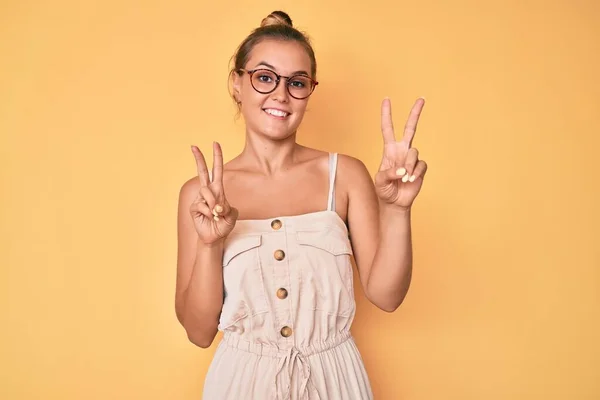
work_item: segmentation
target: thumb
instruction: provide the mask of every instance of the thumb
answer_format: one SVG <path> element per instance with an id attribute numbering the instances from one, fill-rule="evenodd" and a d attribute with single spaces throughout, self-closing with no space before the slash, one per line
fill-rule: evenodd
<path id="1" fill-rule="evenodd" d="M 228 224 L 229 225 L 235 225 L 236 222 L 239 216 L 239 212 L 237 208 L 227 205 L 229 211 L 226 215 L 225 213 L 223 217 L 224 222 Z"/>

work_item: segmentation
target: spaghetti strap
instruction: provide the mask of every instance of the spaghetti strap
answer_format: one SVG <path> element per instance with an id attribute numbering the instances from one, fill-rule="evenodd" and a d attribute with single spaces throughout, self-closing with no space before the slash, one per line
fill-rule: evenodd
<path id="1" fill-rule="evenodd" d="M 337 159 L 338 153 L 329 153 L 329 189 L 328 202 L 328 206 L 327 211 L 335 211 L 335 182 L 337 166 Z"/>

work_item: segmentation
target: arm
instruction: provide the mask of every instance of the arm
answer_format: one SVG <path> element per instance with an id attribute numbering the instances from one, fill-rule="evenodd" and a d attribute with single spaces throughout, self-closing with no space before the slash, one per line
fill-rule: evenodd
<path id="1" fill-rule="evenodd" d="M 384 155 L 373 185 L 365 165 L 357 160 L 348 159 L 347 170 L 351 172 L 354 181 L 347 184 L 349 200 L 348 207 L 348 221 L 358 270 L 363 288 L 368 299 L 381 309 L 390 312 L 396 310 L 403 301 L 408 291 L 412 276 L 411 208 L 414 200 L 420 191 L 427 168 L 427 164 L 418 158 L 418 150 L 412 147 L 412 142 L 424 101 L 420 98 L 414 105 L 407 121 L 401 141 L 396 141 L 392 122 L 390 101 L 386 99 L 382 104 L 382 131 L 384 142 Z"/>
<path id="2" fill-rule="evenodd" d="M 386 205 L 381 205 L 379 215 L 379 240 L 372 266 L 367 288 L 370 298 L 382 309 L 389 312 L 396 310 L 402 303 L 409 289 L 412 275 L 412 257 L 411 214 L 410 210 L 397 210 Z"/>
<path id="3" fill-rule="evenodd" d="M 190 207 L 197 195 L 200 188 L 199 180 L 195 178 L 190 180 L 184 184 L 180 192 L 178 212 L 178 248 L 176 294 L 176 316 L 185 329 L 190 341 L 200 347 L 206 348 L 210 346 L 217 332 L 218 320 L 223 303 L 223 282 L 222 269 L 223 241 L 221 240 L 212 245 L 207 245 L 200 241 L 190 211 Z"/>
<path id="4" fill-rule="evenodd" d="M 177 318 L 185 329 L 191 342 L 203 348 L 209 347 L 217 333 L 218 321 L 223 305 L 223 283 L 222 264 L 225 239 L 234 227 L 238 216 L 238 210 L 228 204 L 223 187 L 223 157 L 220 145 L 216 141 L 213 145 L 213 179 L 210 178 L 203 154 L 197 147 L 192 146 L 198 170 L 198 178 L 188 180 L 182 187 L 180 191 L 178 211 L 178 248 L 176 298 L 175 302 Z"/>
<path id="5" fill-rule="evenodd" d="M 410 210 L 397 209 L 384 204 L 378 200 L 369 172 L 361 161 L 348 157 L 340 157 L 340 171 L 348 175 L 344 180 L 353 179 L 348 184 L 348 222 L 354 255 L 363 291 L 370 302 L 384 311 L 391 312 L 397 309 L 404 299 L 410 286 L 412 269 L 411 216 Z"/>

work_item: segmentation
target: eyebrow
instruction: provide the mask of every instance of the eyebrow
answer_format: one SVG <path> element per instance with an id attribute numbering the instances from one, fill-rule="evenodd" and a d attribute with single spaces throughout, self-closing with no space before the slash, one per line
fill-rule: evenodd
<path id="1" fill-rule="evenodd" d="M 270 64 L 265 61 L 262 61 L 256 65 L 255 68 L 260 66 L 264 66 L 271 69 L 276 71 L 276 67 Z M 291 76 L 300 74 L 307 75 L 308 77 L 309 73 L 303 70 L 298 70 L 300 71 L 296 71 L 290 74 Z"/>

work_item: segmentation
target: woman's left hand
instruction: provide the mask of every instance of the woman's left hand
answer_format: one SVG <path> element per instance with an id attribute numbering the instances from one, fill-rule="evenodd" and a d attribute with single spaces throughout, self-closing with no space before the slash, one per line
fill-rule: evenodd
<path id="1" fill-rule="evenodd" d="M 401 141 L 396 141 L 392 120 L 390 99 L 385 98 L 382 103 L 381 116 L 381 126 L 384 143 L 384 149 L 383 156 L 379 170 L 375 177 L 375 186 L 378 197 L 386 204 L 397 206 L 404 209 L 410 209 L 414 200 L 420 191 L 427 168 L 427 164 L 422 160 L 418 160 L 418 150 L 411 145 L 413 141 L 421 111 L 424 105 L 424 99 L 418 98 L 413 107 L 406 123 Z"/>

